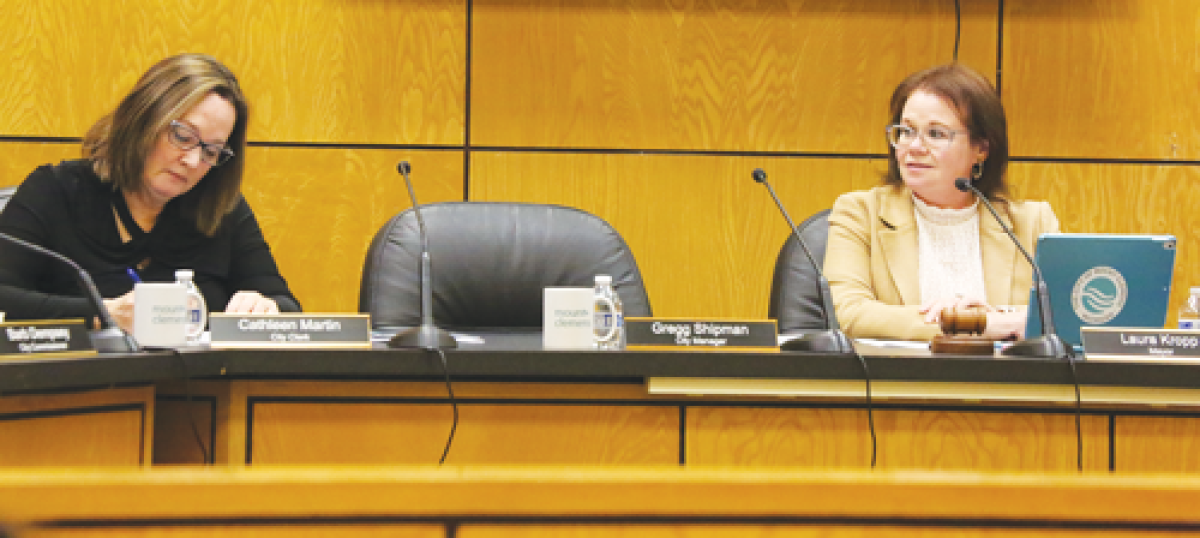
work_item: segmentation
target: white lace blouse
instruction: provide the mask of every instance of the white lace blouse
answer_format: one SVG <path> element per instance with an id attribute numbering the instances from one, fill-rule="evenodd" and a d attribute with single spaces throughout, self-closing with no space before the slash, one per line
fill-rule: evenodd
<path id="1" fill-rule="evenodd" d="M 933 299 L 952 297 L 959 295 L 987 300 L 980 246 L 978 201 L 969 207 L 960 209 L 947 209 L 930 206 L 914 196 L 915 215 L 918 226 L 920 291 L 923 304 Z"/>

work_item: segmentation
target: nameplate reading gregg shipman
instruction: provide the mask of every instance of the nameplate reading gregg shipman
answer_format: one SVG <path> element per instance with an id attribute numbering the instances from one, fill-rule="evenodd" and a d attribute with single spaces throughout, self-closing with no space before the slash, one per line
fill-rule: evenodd
<path id="1" fill-rule="evenodd" d="M 715 349 L 778 350 L 777 324 L 772 320 L 688 319 L 668 318 L 625 318 L 625 335 L 627 348 L 638 349 L 668 348 Z"/>
<path id="2" fill-rule="evenodd" d="M 314 348 L 370 348 L 370 316 L 366 314 L 298 314 L 242 315 L 212 313 L 209 318 L 212 348 L 284 348 L 291 347 Z"/>

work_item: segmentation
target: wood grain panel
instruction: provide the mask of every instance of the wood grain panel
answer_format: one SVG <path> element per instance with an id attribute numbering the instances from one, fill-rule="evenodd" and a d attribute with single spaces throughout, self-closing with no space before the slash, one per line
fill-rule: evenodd
<path id="1" fill-rule="evenodd" d="M 386 424 L 387 413 L 425 413 L 416 418 L 433 421 L 433 425 L 412 438 L 423 440 L 414 446 L 409 438 L 399 447 L 369 445 L 367 458 L 393 458 L 396 452 L 414 451 L 409 457 L 418 462 L 428 462 L 430 457 L 439 458 L 449 431 L 451 412 L 448 405 L 441 401 L 446 397 L 446 388 L 443 382 L 295 381 L 242 381 L 220 382 L 192 381 L 190 387 L 180 382 L 161 383 L 158 387 L 159 396 L 171 396 L 178 403 L 164 407 L 162 414 L 163 433 L 155 439 L 155 462 L 178 464 L 201 464 L 202 458 L 190 425 L 191 418 L 181 413 L 185 406 L 179 403 L 190 390 L 196 407 L 201 407 L 200 398 L 215 399 L 217 420 L 214 460 L 218 465 L 244 466 L 246 460 L 248 412 L 247 401 L 251 398 L 258 400 L 308 398 L 312 401 L 339 401 L 370 399 L 380 406 L 387 404 L 379 400 L 414 399 L 432 399 L 438 401 L 429 405 L 395 408 L 361 406 L 366 416 L 376 417 L 380 423 L 358 421 L 346 427 L 357 428 L 351 435 L 394 437 L 396 431 Z M 649 396 L 641 384 L 504 383 L 454 382 L 455 395 L 461 399 L 533 399 L 598 403 L 615 400 L 663 399 Z M 322 438 L 308 441 L 315 443 L 321 454 L 331 453 L 358 461 L 360 455 L 343 455 L 339 440 Z M 204 439 L 209 435 L 202 411 L 194 416 Z M 308 453 L 298 452 L 299 456 L 289 452 L 289 457 L 315 457 Z M 677 431 L 672 458 L 678 459 Z M 317 414 L 335 422 L 339 417 Z M 285 450 L 301 450 L 286 445 Z M 331 408 L 321 408 L 323 414 Z M 263 448 L 256 444 L 256 452 Z M 340 360 L 332 355 L 329 360 Z"/>
<path id="2" fill-rule="evenodd" d="M 488 146 L 585 147 L 658 149 L 845 152 L 886 152 L 883 134 L 890 91 L 910 72 L 952 60 L 954 41 L 954 4 L 929 0 L 822 2 L 711 0 L 684 3 L 665 0 L 571 0 L 484 0 L 475 2 L 472 74 L 472 144 Z M 979 0 L 966 3 L 962 59 L 985 73 L 994 73 L 998 8 L 995 1 Z"/>
<path id="3" fill-rule="evenodd" d="M 278 522 L 299 525 L 427 522 L 486 527 L 582 524 L 581 528 L 623 525 L 674 530 L 685 527 L 736 528 L 834 526 L 896 527 L 993 528 L 996 532 L 1045 530 L 1116 531 L 1195 531 L 1200 520 L 1194 509 L 1200 496 L 1196 481 L 1177 476 L 1113 475 L 1107 473 L 867 472 L 766 468 L 755 469 L 655 467 L 472 466 L 350 467 L 343 466 L 215 471 L 210 469 L 132 470 L 125 472 L 73 469 L 0 471 L 0 503 L 11 518 L 38 524 L 66 523 L 74 528 L 161 525 L 203 526 L 244 524 L 252 528 Z"/>
<path id="4" fill-rule="evenodd" d="M 418 525 L 362 523 L 342 524 L 283 522 L 284 523 L 245 525 L 190 525 L 186 524 L 172 525 L 134 525 L 111 528 L 43 528 L 30 530 L 20 535 L 27 538 L 83 538 L 94 537 L 167 538 L 319 538 L 332 536 L 356 538 L 443 538 L 447 535 L 444 527 L 437 525 Z"/>
<path id="5" fill-rule="evenodd" d="M 0 398 L 0 466 L 141 465 L 151 459 L 149 437 L 153 434 L 153 390 L 149 386 L 73 393 L 16 395 Z"/>
<path id="6" fill-rule="evenodd" d="M 0 438 L 9 440 L 0 444 L 0 465 L 11 466 L 40 465 L 68 466 L 73 465 L 142 465 L 142 434 L 144 413 L 139 410 L 93 411 L 81 410 L 75 413 L 16 419 L 0 415 Z"/>
<path id="7" fill-rule="evenodd" d="M 1060 528 L 1018 528 L 970 522 L 960 522 L 939 528 L 928 524 L 913 523 L 907 526 L 882 524 L 861 525 L 848 522 L 840 524 L 827 524 L 819 523 L 799 525 L 776 524 L 768 525 L 734 524 L 706 525 L 636 525 L 632 524 L 578 525 L 506 525 L 502 526 L 464 525 L 458 528 L 456 538 L 540 538 L 544 537 L 581 538 L 609 537 L 630 538 L 840 538 L 891 537 L 948 538 L 1034 537 L 1079 538 L 1097 536 L 1097 530 L 1064 530 Z M 1145 537 L 1147 530 L 1128 530 L 1104 529 L 1104 537 Z M 1163 536 L 1197 536 L 1196 532 L 1164 532 Z"/>
<path id="8" fill-rule="evenodd" d="M 880 443 L 879 464 L 886 468 L 921 468 L 1020 471 L 1074 471 L 1077 467 L 1077 442 L 1074 414 L 964 412 L 929 410 L 888 412 L 876 414 L 876 425 Z M 1083 467 L 1090 471 L 1102 471 L 1108 469 L 1108 420 L 1106 416 L 1084 415 L 1082 419 Z"/>
<path id="9" fill-rule="evenodd" d="M 1200 215 L 1191 209 L 1200 206 L 1200 167 L 1173 165 L 1042 163 L 1014 163 L 1010 169 L 1010 178 L 1017 196 L 1050 201 L 1065 232 L 1171 234 L 1177 237 L 1177 256 L 1167 317 L 1167 326 L 1174 326 L 1177 308 L 1185 302 L 1190 286 L 1200 285 Z"/>
<path id="10" fill-rule="evenodd" d="M 688 407 L 687 412 L 687 461 L 689 465 L 790 465 L 835 468 L 870 467 L 871 443 L 865 410 L 842 409 L 722 407 Z"/>
<path id="11" fill-rule="evenodd" d="M 211 397 L 202 399 L 194 396 L 190 406 L 185 398 L 156 398 L 154 438 L 153 439 L 153 465 L 174 465 L 185 464 L 198 465 L 207 463 L 206 456 L 210 457 L 215 446 L 214 429 L 215 403 Z"/>
<path id="12" fill-rule="evenodd" d="M 732 157 L 472 152 L 470 199 L 475 200 L 551 203 L 581 208 L 605 219 L 621 233 L 635 255 L 647 287 L 655 316 L 696 316 L 766 318 L 774 261 L 790 230 L 766 189 L 751 179 L 751 170 L 764 167 L 774 188 L 797 224 L 811 214 L 830 207 L 839 193 L 876 184 L 887 165 L 881 160 Z"/>
<path id="13" fill-rule="evenodd" d="M 0 135 L 81 136 L 96 119 L 110 110 L 143 72 L 161 58 L 185 51 L 202 51 L 218 57 L 237 73 L 252 105 L 251 140 L 316 142 L 462 144 L 464 135 L 466 11 L 462 0 L 406 0 L 391 2 L 367 2 L 266 0 L 252 3 L 220 1 L 191 4 L 164 3 L 147 0 L 122 0 L 100 3 L 77 0 L 46 2 L 4 0 L 0 6 L 7 15 L 0 20 L 0 61 L 7 67 L 0 74 Z"/>
<path id="14" fill-rule="evenodd" d="M 1120 472 L 1187 473 L 1200 473 L 1200 417 L 1159 417 L 1118 415 L 1115 420 L 1115 469 Z"/>
<path id="15" fill-rule="evenodd" d="M 1200 108 L 1195 106 L 1196 91 L 1200 84 L 1200 72 L 1197 68 L 1196 22 L 1200 15 L 1200 5 L 1190 0 L 1139 1 L 1135 0 L 1101 0 L 1082 2 L 1047 2 L 1039 0 L 1005 1 L 1003 96 L 1009 114 L 1010 136 L 1014 155 L 1160 159 L 1197 159 L 1200 155 Z"/>
<path id="16" fill-rule="evenodd" d="M 585 405 L 491 405 L 459 403 L 460 419 L 447 464 L 672 464 L 678 462 L 679 432 L 677 408 Z M 391 404 L 380 402 L 344 403 L 270 403 L 253 405 L 252 428 L 253 464 L 435 464 L 440 459 L 450 428 L 453 414 L 449 404 Z"/>
<path id="17" fill-rule="evenodd" d="M 875 410 L 875 422 L 879 467 L 888 469 L 907 468 L 1027 471 L 1068 471 L 1076 468 L 1076 440 L 1073 414 L 967 412 L 932 410 Z M 871 442 L 865 410 L 833 409 L 692 407 L 688 409 L 688 463 L 702 465 L 795 465 L 829 467 L 869 467 Z M 1100 470 L 1108 468 L 1108 434 L 1106 417 L 1083 416 L 1084 468 Z"/>
<path id="18" fill-rule="evenodd" d="M 421 203 L 463 199 L 463 160 L 461 151 L 252 147 L 249 151 L 243 192 L 254 210 L 282 273 L 307 312 L 356 312 L 364 259 L 371 240 L 388 219 L 411 206 L 403 179 L 395 169 L 400 160 L 411 161 L 414 188 Z"/>
<path id="19" fill-rule="evenodd" d="M 81 152 L 81 147 L 79 143 L 2 142 L 1 142 L 0 143 L 0 186 L 18 185 L 23 182 L 30 173 L 43 164 L 54 164 L 63 160 L 80 158 Z"/>
<path id="20" fill-rule="evenodd" d="M 308 381 L 271 381 L 191 382 L 193 394 L 211 394 L 223 399 L 231 396 L 220 391 L 222 387 L 235 386 L 242 397 L 265 398 L 299 396 L 339 399 L 358 398 L 395 399 L 408 398 L 442 399 L 448 395 L 443 381 L 349 381 L 341 382 L 330 380 Z M 648 395 L 645 386 L 640 383 L 618 384 L 508 382 L 476 382 L 455 380 L 453 384 L 455 396 L 465 399 L 519 399 L 595 401 L 611 400 L 664 399 L 661 397 Z M 185 392 L 183 383 L 164 383 L 159 386 L 159 393 L 183 396 Z M 348 360 L 338 356 L 338 351 L 332 349 L 324 360 Z"/>

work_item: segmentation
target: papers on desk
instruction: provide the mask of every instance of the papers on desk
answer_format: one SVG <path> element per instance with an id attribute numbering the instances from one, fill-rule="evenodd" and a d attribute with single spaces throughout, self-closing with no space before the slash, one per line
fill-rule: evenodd
<path id="1" fill-rule="evenodd" d="M 484 338 L 480 336 L 461 333 L 451 333 L 451 334 L 459 344 L 470 344 L 481 345 L 485 343 Z"/>
<path id="2" fill-rule="evenodd" d="M 885 340 L 878 339 L 854 339 L 855 350 L 863 355 L 928 357 L 931 353 L 929 343 L 922 341 Z"/>
<path id="3" fill-rule="evenodd" d="M 451 332 L 451 336 L 455 339 L 458 344 L 482 345 L 486 342 L 483 337 L 476 335 L 461 333 L 457 333 Z M 371 330 L 371 342 L 387 342 L 399 332 L 394 329 L 387 329 L 383 330 Z"/>
<path id="4" fill-rule="evenodd" d="M 859 339 L 854 339 L 854 343 L 879 348 L 896 348 L 907 349 L 928 350 L 930 346 L 929 342 L 896 340 L 885 340 L 861 338 Z"/>

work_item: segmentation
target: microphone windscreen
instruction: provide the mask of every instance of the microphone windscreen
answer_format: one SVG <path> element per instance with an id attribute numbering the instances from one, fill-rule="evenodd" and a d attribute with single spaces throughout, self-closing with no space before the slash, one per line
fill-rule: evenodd
<path id="1" fill-rule="evenodd" d="M 970 192 L 970 183 L 968 179 L 964 178 L 957 178 L 955 181 L 955 185 L 958 190 L 965 192 Z"/>
<path id="2" fill-rule="evenodd" d="M 398 165 L 398 171 L 402 174 L 406 175 L 411 172 L 411 168 L 410 164 L 406 161 L 401 161 Z"/>
<path id="3" fill-rule="evenodd" d="M 755 181 L 759 183 L 763 183 L 766 179 L 766 175 L 765 171 L 760 168 L 757 168 L 752 171 L 752 176 Z"/>

